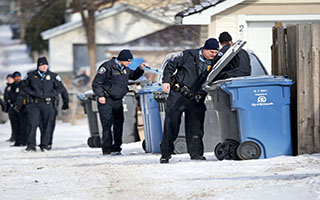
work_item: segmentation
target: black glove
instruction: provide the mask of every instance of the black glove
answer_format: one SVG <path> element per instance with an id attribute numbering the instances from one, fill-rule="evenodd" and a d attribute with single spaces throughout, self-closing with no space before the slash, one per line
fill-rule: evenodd
<path id="1" fill-rule="evenodd" d="M 20 106 L 15 105 L 14 107 L 13 105 L 13 108 L 16 112 L 20 112 L 20 108 L 21 110 Z"/>
<path id="2" fill-rule="evenodd" d="M 68 103 L 63 103 L 62 108 L 62 110 L 65 110 L 69 108 L 69 107 Z"/>

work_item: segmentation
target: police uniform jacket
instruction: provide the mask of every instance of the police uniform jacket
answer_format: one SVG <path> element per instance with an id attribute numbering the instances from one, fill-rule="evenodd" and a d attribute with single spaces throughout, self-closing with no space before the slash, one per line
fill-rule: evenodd
<path id="1" fill-rule="evenodd" d="M 200 49 L 192 49 L 183 51 L 180 55 L 176 57 L 171 61 L 169 61 L 164 70 L 163 73 L 162 83 L 173 83 L 171 82 L 177 83 L 181 86 L 186 86 L 194 92 L 205 93 L 201 88 L 202 83 L 204 82 L 209 71 L 212 67 L 209 69 L 203 69 L 202 73 L 198 71 L 200 61 L 199 56 Z"/>
<path id="2" fill-rule="evenodd" d="M 11 89 L 9 93 L 10 104 L 12 105 L 16 105 L 18 98 L 21 93 L 22 90 L 21 89 L 22 81 L 21 81 L 17 83 L 16 82 L 12 84 Z"/>
<path id="3" fill-rule="evenodd" d="M 225 67 L 217 76 L 214 80 L 214 81 L 222 79 L 228 79 L 226 78 L 245 76 L 250 76 L 251 74 L 251 70 L 250 59 L 248 53 L 243 49 L 241 49 L 234 57 Z M 215 59 L 214 60 L 215 63 L 219 60 L 230 47 L 230 44 L 226 44 L 219 52 Z"/>
<path id="4" fill-rule="evenodd" d="M 23 89 L 25 93 L 33 98 L 35 98 L 39 100 L 45 100 L 46 98 L 50 98 L 52 99 L 57 96 L 57 95 L 63 91 L 63 85 L 61 81 L 61 79 L 59 75 L 48 70 L 41 77 L 37 70 L 28 73 L 27 74 L 23 81 Z"/>
<path id="5" fill-rule="evenodd" d="M 7 112 L 11 105 L 10 104 L 10 94 L 11 88 L 13 84 L 11 83 L 12 84 L 7 83 L 7 85 L 4 91 L 4 111 Z"/>
<path id="6" fill-rule="evenodd" d="M 128 91 L 128 80 L 135 80 L 142 76 L 144 72 L 144 71 L 139 68 L 135 69 L 134 71 L 126 67 L 122 69 L 116 64 L 115 59 L 116 58 L 112 58 L 111 60 L 105 62 L 99 67 L 98 72 L 94 79 L 92 84 L 92 88 L 96 96 L 101 97 L 110 97 L 116 99 L 120 99 L 124 97 Z"/>

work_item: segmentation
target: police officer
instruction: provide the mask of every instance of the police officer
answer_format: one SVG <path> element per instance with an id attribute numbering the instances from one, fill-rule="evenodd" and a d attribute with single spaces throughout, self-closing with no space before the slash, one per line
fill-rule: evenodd
<path id="1" fill-rule="evenodd" d="M 165 121 L 162 141 L 160 145 L 161 153 L 160 163 L 168 163 L 174 150 L 174 142 L 178 136 L 182 113 L 185 112 L 185 125 L 187 149 L 192 160 L 203 160 L 207 159 L 203 156 L 204 150 L 202 138 L 204 133 L 204 121 L 206 108 L 204 102 L 207 93 L 201 89 L 201 86 L 211 69 L 213 60 L 219 49 L 219 45 L 217 39 L 211 38 L 205 42 L 204 48 L 186 50 L 167 64 L 163 73 L 162 86 L 163 92 L 169 92 L 169 96 L 166 105 Z"/>
<path id="2" fill-rule="evenodd" d="M 214 80 L 214 81 L 227 78 L 243 76 L 247 76 L 251 75 L 251 70 L 250 59 L 248 53 L 243 49 L 241 49 L 237 54 L 225 67 L 217 76 Z M 219 36 L 219 42 L 222 48 L 221 49 L 215 59 L 216 63 L 233 44 L 231 35 L 227 32 L 222 32 Z"/>
<path id="3" fill-rule="evenodd" d="M 122 100 L 128 91 L 128 80 L 135 80 L 142 76 L 144 72 L 142 69 L 145 65 L 145 62 L 134 71 L 129 69 L 128 66 L 133 58 L 132 54 L 129 50 L 125 49 L 119 52 L 117 59 L 114 57 L 110 60 L 105 62 L 99 67 L 98 72 L 95 77 L 92 84 L 92 88 L 95 94 L 98 98 L 98 108 L 100 116 L 101 123 L 103 128 L 102 141 L 102 152 L 104 156 L 109 154 L 116 155 L 121 155 L 122 136 L 124 119 L 123 109 L 123 105 Z M 113 135 L 112 137 L 111 127 L 113 124 Z"/>
<path id="4" fill-rule="evenodd" d="M 11 113 L 12 117 L 12 130 L 16 136 L 16 138 L 15 142 L 13 146 L 25 146 L 27 142 L 28 117 L 27 113 L 26 104 L 26 99 L 22 96 L 21 95 L 22 91 L 21 87 L 22 83 L 21 78 L 21 73 L 17 71 L 13 73 L 13 77 L 15 81 L 11 88 L 9 97 L 11 106 L 9 112 Z"/>
<path id="5" fill-rule="evenodd" d="M 7 80 L 7 86 L 5 87 L 4 94 L 4 111 L 8 113 L 9 118 L 11 127 L 11 137 L 6 141 L 13 142 L 14 142 L 16 137 L 14 132 L 13 131 L 12 117 L 12 112 L 13 111 L 9 112 L 11 106 L 10 101 L 10 94 L 11 88 L 14 83 L 14 79 L 12 74 L 8 74 L 6 78 Z"/>
<path id="6" fill-rule="evenodd" d="M 55 115 L 54 99 L 57 95 L 63 91 L 63 85 L 61 79 L 59 75 L 50 71 L 48 68 L 48 63 L 46 57 L 40 57 L 37 61 L 37 69 L 27 74 L 23 82 L 23 90 L 29 97 L 30 102 L 27 107 L 29 115 L 30 124 L 28 141 L 26 151 L 36 151 L 36 129 L 42 124 L 40 148 L 42 151 L 46 151 L 50 150 L 49 144 L 51 139 L 51 135 L 53 127 L 53 122 Z"/>

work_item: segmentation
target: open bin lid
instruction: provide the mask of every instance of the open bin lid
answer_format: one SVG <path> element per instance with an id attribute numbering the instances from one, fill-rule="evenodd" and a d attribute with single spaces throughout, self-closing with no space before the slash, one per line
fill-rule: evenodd
<path id="1" fill-rule="evenodd" d="M 242 48 L 246 43 L 247 42 L 243 40 L 239 40 L 235 42 L 234 45 L 229 48 L 219 60 L 213 67 L 206 80 L 203 85 L 204 90 L 205 88 L 205 87 L 211 84 L 213 84 L 212 83 L 214 79 L 221 71 L 231 60 Z"/>

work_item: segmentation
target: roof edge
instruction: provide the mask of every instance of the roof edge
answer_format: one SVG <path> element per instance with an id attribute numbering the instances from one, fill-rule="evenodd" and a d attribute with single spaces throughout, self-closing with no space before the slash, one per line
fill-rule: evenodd
<path id="1" fill-rule="evenodd" d="M 158 21 L 165 24 L 169 25 L 173 24 L 173 22 L 167 19 L 162 18 L 149 13 L 145 13 L 142 9 L 126 4 L 121 4 L 110 8 L 106 9 L 96 13 L 95 15 L 96 17 L 96 21 L 109 17 L 123 11 L 127 10 L 131 10 L 146 16 L 151 19 Z M 82 26 L 82 20 L 76 20 L 78 21 L 70 22 L 66 23 L 52 28 L 45 31 L 41 32 L 41 37 L 45 40 L 52 38 L 67 32 L 73 30 Z"/>
<path id="2" fill-rule="evenodd" d="M 208 2 L 212 4 L 211 5 L 198 10 L 194 9 L 195 10 L 194 12 L 186 13 L 187 10 L 183 11 L 180 12 L 175 15 L 175 23 L 178 24 L 188 25 L 195 24 L 207 25 L 210 24 L 211 16 L 215 15 L 228 9 L 245 1 L 246 0 L 217 0 L 215 1 L 210 1 Z"/>

